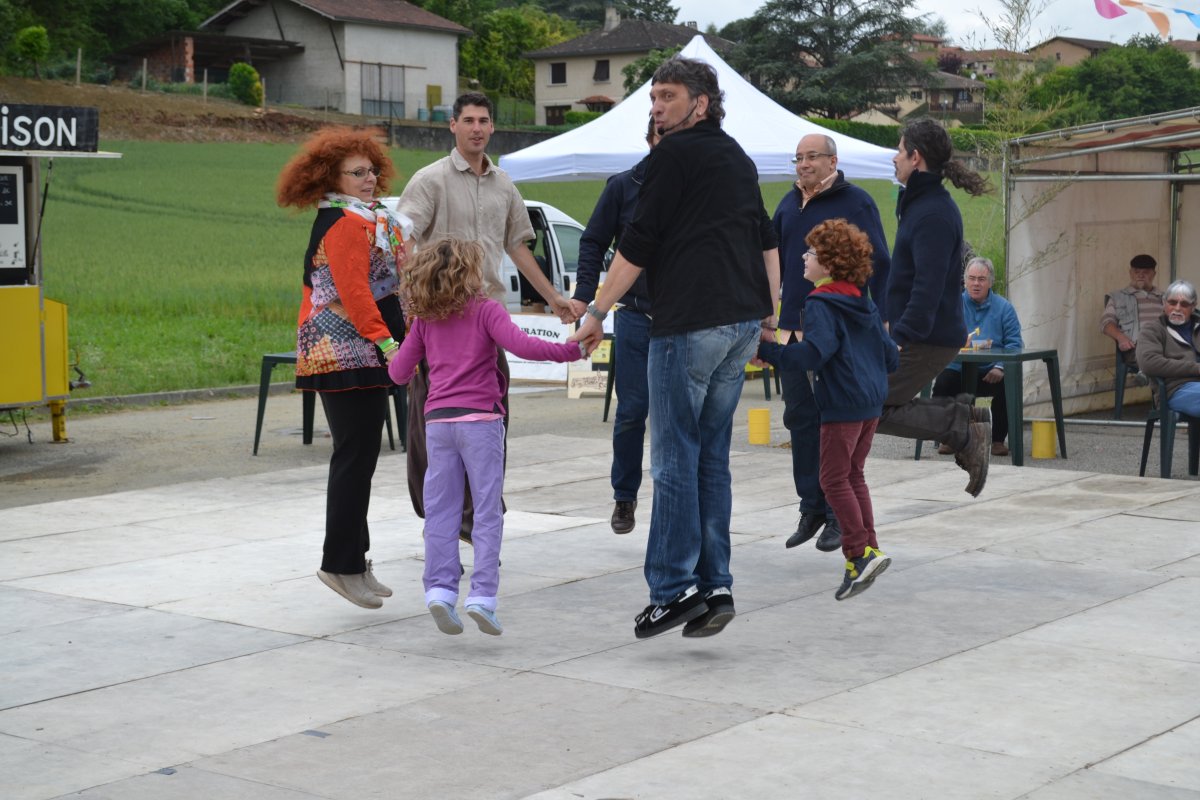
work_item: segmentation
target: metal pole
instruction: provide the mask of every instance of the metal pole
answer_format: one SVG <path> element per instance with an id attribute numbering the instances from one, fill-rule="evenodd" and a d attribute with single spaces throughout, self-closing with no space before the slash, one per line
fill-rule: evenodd
<path id="1" fill-rule="evenodd" d="M 207 68 L 204 68 L 203 73 L 203 87 L 202 91 L 203 103 L 207 104 L 208 82 L 208 72 Z"/>
<path id="2" fill-rule="evenodd" d="M 81 70 L 82 52 L 82 48 L 77 48 L 77 55 L 75 79 L 75 85 L 80 87 L 81 79 Z"/>
<path id="3" fill-rule="evenodd" d="M 1110 181 L 1134 181 L 1165 180 L 1182 183 L 1189 182 L 1200 182 L 1200 174 L 1142 173 L 1095 175 L 1080 175 L 1072 173 L 1053 175 L 1024 175 L 1011 177 L 1014 182 L 1087 182 Z"/>
<path id="4" fill-rule="evenodd" d="M 141 87 L 143 94 L 146 90 L 147 82 L 148 59 L 143 57 L 142 73 L 142 87 Z"/>

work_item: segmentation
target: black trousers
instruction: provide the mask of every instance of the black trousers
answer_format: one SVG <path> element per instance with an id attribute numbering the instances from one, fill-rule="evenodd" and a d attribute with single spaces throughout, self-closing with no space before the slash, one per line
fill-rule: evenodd
<path id="1" fill-rule="evenodd" d="M 412 505 L 418 517 L 425 519 L 424 498 L 424 479 L 428 464 L 425 429 L 426 425 L 424 409 L 429 389 L 427 364 L 422 360 L 417 371 L 408 383 L 408 423 L 406 444 L 407 460 L 407 477 Z M 497 367 L 503 375 L 506 388 L 501 401 L 505 409 L 504 421 L 505 429 L 505 457 L 506 461 L 509 400 L 507 388 L 510 381 L 509 365 L 504 351 L 498 348 Z M 473 528 L 473 505 L 468 480 L 464 497 L 464 505 L 462 521 L 462 531 L 469 535 Z"/>
<path id="2" fill-rule="evenodd" d="M 333 440 L 327 488 L 326 528 L 321 569 L 334 574 L 360 574 L 366 570 L 366 554 L 370 547 L 367 518 L 372 481 L 381 447 L 381 437 L 387 411 L 387 388 L 371 388 L 319 393 Z"/>

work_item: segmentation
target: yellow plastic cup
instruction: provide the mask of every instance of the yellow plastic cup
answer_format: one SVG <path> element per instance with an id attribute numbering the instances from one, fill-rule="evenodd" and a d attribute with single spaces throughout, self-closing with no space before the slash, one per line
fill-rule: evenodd
<path id="1" fill-rule="evenodd" d="M 770 445 L 770 411 L 766 408 L 753 408 L 748 411 L 749 431 L 749 444 L 756 445 Z"/>
<path id="2" fill-rule="evenodd" d="M 1051 459 L 1056 457 L 1056 426 L 1054 421 L 1032 421 L 1032 441 L 1031 456 L 1036 459 Z"/>

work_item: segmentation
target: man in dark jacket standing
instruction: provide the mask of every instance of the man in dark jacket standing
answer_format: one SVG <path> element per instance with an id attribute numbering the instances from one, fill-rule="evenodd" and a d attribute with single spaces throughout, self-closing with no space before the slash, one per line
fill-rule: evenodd
<path id="1" fill-rule="evenodd" d="M 651 604 L 635 618 L 635 636 L 643 639 L 685 623 L 684 636 L 708 636 L 718 633 L 734 618 L 729 529 L 732 502 L 729 457 L 733 416 L 743 387 L 745 365 L 756 352 L 762 325 L 774 331 L 779 282 L 776 235 L 763 205 L 754 163 L 719 124 L 725 113 L 715 70 L 703 61 L 674 57 L 664 62 L 655 73 L 651 93 L 653 116 L 663 140 L 651 151 L 635 217 L 625 231 L 606 281 L 573 338 L 594 347 L 603 336 L 601 324 L 613 302 L 631 288 L 639 272 L 646 271 L 654 311 L 648 360 L 650 394 L 654 498 L 645 564 Z"/>
<path id="2" fill-rule="evenodd" d="M 878 432 L 915 439 L 931 439 L 951 446 L 957 462 L 970 476 L 965 491 L 977 497 L 986 482 L 991 440 L 990 411 L 973 407 L 970 396 L 915 398 L 952 360 L 967 340 L 961 298 L 963 227 L 960 211 L 942 183 L 944 177 L 975 197 L 989 190 L 984 178 L 952 159 L 952 143 L 946 130 L 929 117 L 905 124 L 894 160 L 897 180 L 904 186 L 897 204 L 898 223 L 886 300 L 886 317 L 890 322 L 890 335 L 901 349 L 899 368 L 889 376 L 889 390 Z"/>
<path id="3" fill-rule="evenodd" d="M 627 534 L 634 528 L 638 494 L 641 482 L 644 441 L 649 405 L 647 366 L 651 322 L 649 291 L 644 272 L 620 299 L 614 322 L 614 350 L 609 369 L 619 366 L 614 377 L 617 399 L 613 430 L 613 458 L 611 480 L 615 502 L 610 524 L 615 534 Z M 580 240 L 576 286 L 570 304 L 577 317 L 582 318 L 595 296 L 601 272 L 605 269 L 604 256 L 610 244 L 619 243 L 622 230 L 632 220 L 645 174 L 647 157 L 632 168 L 609 178 Z M 646 142 L 652 149 L 659 139 L 654 120 L 649 119 Z"/>
<path id="4" fill-rule="evenodd" d="M 867 235 L 873 248 L 870 294 L 876 305 L 882 306 L 888 279 L 890 259 L 879 211 L 872 197 L 864 190 L 848 182 L 837 166 L 838 160 L 835 140 L 824 134 L 808 134 L 798 142 L 793 160 L 798 180 L 777 206 L 773 222 L 779 241 L 782 286 L 779 320 L 779 343 L 784 345 L 802 338 L 804 304 L 814 285 L 804 277 L 806 238 L 812 229 L 826 220 L 843 218 Z M 800 517 L 796 529 L 784 544 L 789 548 L 802 544 L 821 531 L 815 547 L 828 553 L 841 547 L 841 528 L 819 484 L 820 459 L 819 416 L 807 371 L 782 364 L 779 368 L 785 406 L 783 422 L 790 433 L 793 477 L 800 504 Z"/>

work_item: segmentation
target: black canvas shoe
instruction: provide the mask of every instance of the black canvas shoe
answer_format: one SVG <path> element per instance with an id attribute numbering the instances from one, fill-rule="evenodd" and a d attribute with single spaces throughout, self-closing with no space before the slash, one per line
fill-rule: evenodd
<path id="1" fill-rule="evenodd" d="M 635 637 L 646 638 L 659 634 L 702 615 L 708 610 L 704 597 L 694 585 L 678 595 L 664 605 L 649 605 L 635 619 Z"/>
<path id="2" fill-rule="evenodd" d="M 707 611 L 703 614 L 685 624 L 682 635 L 689 638 L 695 638 L 712 636 L 721 632 L 724 628 L 735 617 L 735 609 L 731 591 L 728 587 L 719 587 L 710 590 L 704 594 Z"/>
<path id="3" fill-rule="evenodd" d="M 790 549 L 806 542 L 814 536 L 827 523 L 827 516 L 822 513 L 802 511 L 795 532 L 785 541 L 785 547 Z"/>
<path id="4" fill-rule="evenodd" d="M 818 550 L 825 552 L 832 552 L 841 549 L 842 533 L 840 524 L 835 517 L 829 517 L 826 525 L 815 545 Z"/>
<path id="5" fill-rule="evenodd" d="M 611 517 L 611 527 L 614 533 L 619 534 L 626 534 L 632 531 L 635 526 L 635 513 L 637 506 L 637 500 L 625 501 L 617 500 L 615 504 L 614 510 Z"/>
<path id="6" fill-rule="evenodd" d="M 864 551 L 864 555 L 856 559 L 847 560 L 843 582 L 841 586 L 835 593 L 835 598 L 840 601 L 850 598 L 868 589 L 879 575 L 890 565 L 891 559 L 877 549 L 867 546 Z"/>

